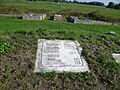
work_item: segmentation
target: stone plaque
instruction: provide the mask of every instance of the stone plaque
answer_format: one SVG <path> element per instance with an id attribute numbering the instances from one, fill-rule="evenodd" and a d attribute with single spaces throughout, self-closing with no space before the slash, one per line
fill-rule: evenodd
<path id="1" fill-rule="evenodd" d="M 117 61 L 116 62 L 120 63 L 120 54 L 116 54 L 114 53 L 112 54 L 113 58 Z"/>
<path id="2" fill-rule="evenodd" d="M 87 63 L 81 55 L 82 49 L 80 46 L 80 45 L 77 41 L 63 40 L 51 40 L 39 39 L 38 41 L 38 45 L 37 56 L 35 66 L 35 71 L 33 72 L 50 72 L 52 71 L 61 72 L 65 71 L 70 72 L 80 72 L 89 71 L 89 69 Z"/>

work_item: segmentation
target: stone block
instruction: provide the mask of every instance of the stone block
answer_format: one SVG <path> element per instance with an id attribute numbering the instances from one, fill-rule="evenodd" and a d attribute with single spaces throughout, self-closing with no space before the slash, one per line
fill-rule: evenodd
<path id="1" fill-rule="evenodd" d="M 51 40 L 39 39 L 38 42 L 38 47 L 36 60 L 34 73 L 35 72 L 53 72 L 51 71 L 62 72 L 64 71 L 69 72 L 84 72 L 88 71 L 89 73 L 89 68 L 87 63 L 81 53 L 82 53 L 82 48 L 80 46 L 79 42 L 75 41 L 65 40 Z"/>

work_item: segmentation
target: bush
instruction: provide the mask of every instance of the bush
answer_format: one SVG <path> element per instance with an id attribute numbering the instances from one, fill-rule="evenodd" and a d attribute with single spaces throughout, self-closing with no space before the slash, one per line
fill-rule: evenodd
<path id="1" fill-rule="evenodd" d="M 120 22 L 120 18 L 110 17 L 112 16 L 107 16 L 100 14 L 99 15 L 99 11 L 93 11 L 95 12 L 88 13 L 86 16 L 91 19 L 104 21 L 113 22 Z"/>
<path id="2" fill-rule="evenodd" d="M 3 14 L 21 14 L 28 13 L 29 12 L 29 8 L 23 5 L 0 5 L 0 13 Z"/>
<path id="3" fill-rule="evenodd" d="M 45 14 L 49 12 L 51 10 L 41 9 L 30 9 L 30 12 L 37 13 L 44 13 Z"/>

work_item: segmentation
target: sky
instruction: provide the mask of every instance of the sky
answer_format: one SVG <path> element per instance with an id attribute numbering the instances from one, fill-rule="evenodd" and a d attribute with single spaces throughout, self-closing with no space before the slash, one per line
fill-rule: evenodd
<path id="1" fill-rule="evenodd" d="M 96 1 L 103 2 L 106 6 L 109 2 L 120 3 L 120 0 L 78 0 L 76 1 L 85 2 L 89 2 Z"/>

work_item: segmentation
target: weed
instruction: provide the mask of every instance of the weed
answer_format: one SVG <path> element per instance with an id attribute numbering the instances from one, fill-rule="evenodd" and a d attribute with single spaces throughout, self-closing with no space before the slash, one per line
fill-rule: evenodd
<path id="1" fill-rule="evenodd" d="M 25 88 L 26 89 L 33 88 L 31 89 L 38 88 L 45 88 L 49 89 L 49 87 L 55 88 L 56 90 L 63 89 L 83 89 L 92 89 L 96 90 L 97 88 L 108 89 L 114 89 L 119 88 L 118 83 L 119 83 L 120 65 L 117 63 L 115 61 L 112 57 L 111 52 L 115 51 L 119 53 L 120 49 L 119 43 L 117 43 L 116 39 L 119 40 L 119 35 L 115 37 L 112 37 L 93 34 L 89 34 L 87 35 L 79 33 L 75 31 L 58 31 L 42 29 L 40 29 L 36 31 L 19 31 L 14 34 L 11 35 L 10 38 L 11 43 L 15 44 L 15 50 L 13 50 L 10 54 L 9 52 L 7 57 L 7 55 L 2 55 L 2 57 L 0 57 L 1 63 L 5 64 L 0 64 L 2 65 L 2 82 L 3 88 L 10 88 L 7 86 L 12 86 L 11 88 L 21 89 Z M 68 39 L 70 40 L 71 38 L 79 41 L 83 49 L 83 55 L 86 60 L 87 61 L 90 68 L 91 72 L 77 73 L 68 72 L 58 73 L 54 72 L 42 73 L 33 73 L 37 47 L 37 42 L 39 38 L 45 39 L 43 38 L 53 39 L 57 39 L 55 38 L 62 39 Z M 9 82 L 12 81 L 12 83 L 5 84 L 9 81 Z M 7 62 L 5 63 L 4 62 L 7 60 Z"/>
<path id="2" fill-rule="evenodd" d="M 4 43 L 0 42 L 0 54 L 4 54 L 8 52 L 12 49 L 13 49 L 13 45 L 9 42 L 2 42 Z"/>

